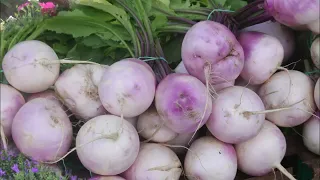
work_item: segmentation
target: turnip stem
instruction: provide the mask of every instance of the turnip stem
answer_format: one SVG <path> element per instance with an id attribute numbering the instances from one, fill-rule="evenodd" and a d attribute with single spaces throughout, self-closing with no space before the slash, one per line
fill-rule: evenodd
<path id="1" fill-rule="evenodd" d="M 7 152 L 7 145 L 6 138 L 4 133 L 4 129 L 1 123 L 0 126 L 0 134 L 4 149 L 5 152 Z"/>
<path id="2" fill-rule="evenodd" d="M 277 164 L 279 165 L 276 165 L 276 168 L 281 172 L 287 177 L 291 180 L 297 180 L 284 168 L 281 164 Z"/>

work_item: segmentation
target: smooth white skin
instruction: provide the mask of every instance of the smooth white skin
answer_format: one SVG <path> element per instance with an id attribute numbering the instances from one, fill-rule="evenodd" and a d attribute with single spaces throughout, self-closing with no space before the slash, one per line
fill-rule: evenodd
<path id="1" fill-rule="evenodd" d="M 72 125 L 67 115 L 62 108 L 53 101 L 49 101 L 44 98 L 38 98 L 32 100 L 28 102 L 23 106 L 20 109 L 14 118 L 12 125 L 12 137 L 18 149 L 25 155 L 34 159 L 34 160 L 47 162 L 55 161 L 66 154 L 71 146 L 72 138 L 73 134 Z"/>
<path id="2" fill-rule="evenodd" d="M 76 117 L 85 121 L 97 116 L 102 115 L 107 113 L 103 106 L 100 100 L 98 92 L 98 85 L 105 70 L 107 70 L 107 67 L 96 65 L 88 65 L 78 64 L 69 69 L 65 70 L 60 76 L 57 80 L 55 84 L 55 91 L 58 96 L 62 99 L 63 103 Z"/>
<path id="3" fill-rule="evenodd" d="M 123 177 L 127 180 L 166 180 L 164 179 L 173 180 L 179 180 L 182 173 L 181 163 L 178 157 L 172 150 L 165 146 L 159 144 L 153 143 L 145 143 L 141 145 L 138 157 L 132 166 L 128 170 L 123 173 Z"/>
<path id="4" fill-rule="evenodd" d="M 77 154 L 81 162 L 86 168 L 94 173 L 101 175 L 116 175 L 121 173 L 128 169 L 134 162 L 138 154 L 140 145 L 139 136 L 135 128 L 128 121 L 124 120 L 117 116 L 111 115 L 102 115 L 94 118 L 86 122 L 80 129 L 77 135 L 76 140 L 76 146 L 83 145 L 77 149 Z"/>
<path id="5" fill-rule="evenodd" d="M 2 64 L 4 74 L 9 83 L 14 87 L 19 90 L 26 93 L 35 93 L 43 91 L 47 89 L 54 84 L 59 75 L 60 65 L 58 57 L 52 48 L 46 44 L 40 41 L 34 40 L 24 41 L 19 43 L 14 46 L 8 51 L 4 57 Z M 45 61 L 50 61 L 48 62 L 42 62 Z"/>
<path id="6" fill-rule="evenodd" d="M 245 59 L 244 67 L 240 75 L 244 80 L 254 85 L 258 85 L 262 84 L 272 76 L 276 72 L 277 68 L 281 66 L 284 56 L 284 49 L 280 41 L 276 38 L 272 36 L 259 32 L 253 32 L 247 31 L 249 32 L 242 32 L 238 37 L 238 42 L 242 45 L 244 49 Z"/>
<path id="7" fill-rule="evenodd" d="M 318 78 L 318 79 L 315 86 L 314 93 L 314 99 L 318 109 L 320 110 L 320 78 Z"/>
<path id="8" fill-rule="evenodd" d="M 265 114 L 245 114 L 246 111 L 252 112 L 265 110 L 263 103 L 257 94 L 250 89 L 238 86 L 234 86 L 225 89 L 219 92 L 219 97 L 213 100 L 212 113 L 209 119 L 206 124 L 207 127 L 212 134 L 214 136 L 221 141 L 228 143 L 234 144 L 242 142 L 247 140 L 255 136 L 260 130 L 265 120 Z"/>
<path id="9" fill-rule="evenodd" d="M 231 81 L 218 84 L 215 84 L 211 86 L 214 88 L 215 92 L 218 92 L 224 89 L 229 87 L 234 86 L 235 82 L 235 80 L 233 80 Z"/>
<path id="10" fill-rule="evenodd" d="M 200 135 L 198 131 L 195 135 L 193 134 L 195 133 L 187 133 L 179 134 L 173 139 L 165 143 L 166 144 L 172 145 L 172 147 L 168 147 L 172 150 L 177 154 L 182 154 L 186 152 L 188 150 L 184 147 L 189 147 L 189 141 L 191 145 L 199 136 Z M 191 139 L 193 135 L 194 135 L 193 139 L 191 141 Z M 174 146 L 176 147 L 173 147 Z"/>
<path id="11" fill-rule="evenodd" d="M 25 100 L 21 93 L 11 86 L 4 84 L 0 84 L 0 103 L 1 101 L 0 110 L 1 108 L 0 116 L 0 122 L 4 132 L 4 134 L 7 138 L 11 137 L 11 132 L 12 122 L 14 118 L 14 117 L 20 108 L 25 104 Z"/>
<path id="12" fill-rule="evenodd" d="M 240 76 L 235 80 L 235 86 L 240 86 L 245 87 L 249 89 L 250 89 L 256 93 L 257 93 L 259 89 L 261 86 L 262 85 L 256 85 L 250 84 Z"/>
<path id="13" fill-rule="evenodd" d="M 293 127 L 301 124 L 308 120 L 312 115 L 316 107 L 313 96 L 314 92 L 315 83 L 308 76 L 303 73 L 299 71 L 293 70 L 289 70 L 290 75 L 292 83 L 290 87 L 290 80 L 289 75 L 287 71 L 281 71 L 275 74 L 265 83 L 261 87 L 258 93 L 264 103 L 267 110 L 292 107 L 290 109 L 269 113 L 266 114 L 266 118 L 277 125 L 283 127 Z"/>
<path id="14" fill-rule="evenodd" d="M 175 69 L 174 71 L 177 73 L 184 73 L 189 74 L 182 61 L 181 61 Z"/>
<path id="15" fill-rule="evenodd" d="M 295 40 L 294 31 L 286 26 L 285 26 L 278 22 L 268 21 L 263 23 L 262 23 L 251 26 L 243 29 L 242 31 L 252 31 L 261 32 L 267 34 L 276 38 L 280 41 L 284 49 L 284 56 L 283 63 L 284 63 L 290 60 L 289 58 L 291 57 L 295 49 Z"/>
<path id="16" fill-rule="evenodd" d="M 217 180 L 234 180 L 237 172 L 237 159 L 235 150 L 233 146 L 220 141 L 213 137 L 206 136 L 200 138 L 193 142 L 190 148 L 186 155 L 184 165 L 184 169 L 188 180 L 210 180 L 208 179 Z"/>
<path id="17" fill-rule="evenodd" d="M 320 69 L 320 37 L 319 37 L 315 39 L 312 44 L 311 47 L 310 51 L 312 60 L 315 66 L 319 69 Z"/>
<path id="18" fill-rule="evenodd" d="M 151 140 L 155 142 L 166 142 L 171 140 L 175 138 L 178 134 L 167 127 L 161 119 L 155 107 L 151 106 L 148 110 L 141 114 L 138 118 L 137 125 L 137 129 L 140 135 L 144 138 L 148 140 Z"/>
<path id="19" fill-rule="evenodd" d="M 318 19 L 308 24 L 307 25 L 308 29 L 312 31 L 313 33 L 318 34 L 320 33 L 320 19 Z"/>
<path id="20" fill-rule="evenodd" d="M 99 89 L 99 93 L 100 99 L 102 103 L 106 110 L 112 114 L 119 116 L 123 115 L 125 117 L 134 117 L 140 115 L 150 107 L 155 97 L 156 81 L 155 75 L 152 70 L 148 64 L 140 60 L 136 59 L 125 59 L 112 64 L 104 74 L 98 89 Z"/>
<path id="21" fill-rule="evenodd" d="M 262 128 L 258 135 L 251 139 L 242 143 L 235 145 L 235 148 L 237 153 L 238 165 L 238 169 L 247 174 L 253 176 L 262 176 L 272 171 L 276 166 L 280 164 L 285 154 L 286 150 L 286 141 L 284 136 L 279 128 L 274 124 L 268 121 L 264 121 L 263 127 Z"/>
<path id="22" fill-rule="evenodd" d="M 304 145 L 308 148 L 307 149 L 314 153 L 318 155 L 320 155 L 320 121 L 317 117 L 313 116 L 309 119 L 309 120 L 304 123 L 303 128 L 303 133 L 302 133 Z M 320 113 L 318 112 L 317 114 L 319 115 Z"/>

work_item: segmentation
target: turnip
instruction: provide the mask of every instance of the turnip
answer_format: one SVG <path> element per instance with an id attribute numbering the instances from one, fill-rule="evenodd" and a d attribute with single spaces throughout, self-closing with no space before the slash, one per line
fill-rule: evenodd
<path id="1" fill-rule="evenodd" d="M 279 126 L 284 127 L 293 127 L 301 124 L 308 120 L 312 115 L 316 107 L 313 96 L 315 84 L 310 77 L 299 71 L 293 70 L 286 71 L 281 71 L 276 73 L 266 82 L 260 88 L 258 93 L 262 100 L 265 106 L 270 112 L 266 114 L 266 119 L 269 120 Z"/>
<path id="2" fill-rule="evenodd" d="M 40 161 L 54 161 L 62 156 L 67 152 L 71 145 L 73 132 L 71 123 L 67 115 L 61 107 L 53 101 L 49 101 L 44 98 L 37 98 L 28 102 L 20 108 L 13 120 L 12 127 L 12 137 L 18 149 L 25 155 L 35 160 Z"/>
<path id="3" fill-rule="evenodd" d="M 310 49 L 311 53 L 311 57 L 314 64 L 319 70 L 320 68 L 320 37 L 319 37 L 315 39 L 312 44 Z"/>
<path id="4" fill-rule="evenodd" d="M 318 19 L 319 19 L 319 9 L 320 5 L 319 0 L 302 0 L 304 1 L 298 0 L 265 0 L 264 5 L 264 7 L 268 13 L 272 15 L 275 19 L 277 21 L 282 24 L 286 25 L 293 28 L 298 27 L 298 30 L 301 26 L 305 26 L 308 24 L 313 22 Z"/>
<path id="5" fill-rule="evenodd" d="M 125 120 L 127 120 L 129 122 L 137 129 L 137 125 L 138 117 L 126 118 L 125 116 Z"/>
<path id="6" fill-rule="evenodd" d="M 160 117 L 155 107 L 151 106 L 150 108 L 139 116 L 137 124 L 137 129 L 139 133 L 141 136 L 149 141 L 150 140 L 154 142 L 166 142 L 171 140 L 175 138 L 178 134 L 167 127 L 165 126 L 163 121 Z"/>
<path id="7" fill-rule="evenodd" d="M 254 137 L 244 142 L 235 145 L 237 155 L 238 165 L 238 169 L 247 174 L 253 176 L 263 176 L 267 174 L 277 167 L 280 171 L 284 174 L 291 180 L 296 179 L 292 175 L 287 172 L 285 168 L 280 164 L 285 154 L 286 150 L 286 140 L 280 129 L 274 124 L 268 121 L 264 121 L 263 127 L 259 133 Z"/>
<path id="8" fill-rule="evenodd" d="M 172 150 L 165 146 L 159 144 L 151 143 L 145 143 L 141 145 L 138 157 L 132 166 L 128 170 L 123 173 L 123 177 L 127 180 L 166 180 L 164 179 L 173 180 L 179 180 L 182 172 L 181 163 L 178 157 Z"/>
<path id="9" fill-rule="evenodd" d="M 189 74 L 184 65 L 182 61 L 181 61 L 175 69 L 175 72 L 178 73 L 184 73 Z"/>
<path id="10" fill-rule="evenodd" d="M 173 139 L 165 143 L 167 146 L 177 154 L 182 154 L 186 152 L 187 148 L 188 146 L 189 148 L 189 144 L 191 144 L 199 137 L 200 133 L 198 131 L 194 136 L 194 133 L 185 133 L 179 134 Z"/>
<path id="11" fill-rule="evenodd" d="M 261 32 L 267 34 L 276 38 L 280 41 L 284 49 L 284 57 L 283 62 L 285 62 L 289 60 L 289 59 L 292 55 L 295 49 L 295 40 L 294 31 L 289 28 L 288 27 L 283 25 L 276 21 L 275 22 L 271 21 L 267 21 L 267 22 L 262 23 L 251 26 L 243 29 L 242 31 L 252 31 Z"/>
<path id="12" fill-rule="evenodd" d="M 233 81 L 221 83 L 213 85 L 212 86 L 212 87 L 216 93 L 217 93 L 222 90 L 229 87 L 234 86 L 235 82 L 235 80 L 233 80 Z"/>
<path id="13" fill-rule="evenodd" d="M 212 21 L 201 21 L 191 27 L 186 34 L 183 40 L 181 52 L 182 58 L 184 65 L 187 70 L 191 75 L 196 77 L 206 84 L 208 80 L 208 83 L 212 85 L 234 80 L 239 76 L 243 68 L 244 64 L 244 54 L 243 50 L 241 46 L 232 32 L 225 26 L 219 23 Z"/>
<path id="14" fill-rule="evenodd" d="M 191 75 L 178 73 L 174 73 L 167 76 L 160 82 L 157 88 L 155 99 L 155 105 L 158 112 L 160 116 L 163 120 L 166 126 L 172 130 L 177 133 L 189 133 L 194 132 L 205 124 L 209 117 L 211 113 L 212 105 L 212 101 L 208 94 L 207 90 L 204 84 L 199 80 Z"/>
<path id="15" fill-rule="evenodd" d="M 314 99 L 318 109 L 320 110 L 320 78 L 318 78 L 318 79 L 315 86 L 314 93 Z"/>
<path id="16" fill-rule="evenodd" d="M 249 82 L 245 80 L 240 76 L 236 79 L 235 84 L 235 86 L 240 86 L 245 87 L 257 93 L 259 89 L 261 86 L 262 85 L 257 85 L 249 84 Z"/>
<path id="17" fill-rule="evenodd" d="M 37 98 L 44 98 L 48 100 L 51 100 L 55 102 L 66 111 L 67 111 L 67 108 L 64 106 L 63 105 L 59 99 L 60 98 L 56 95 L 55 91 L 51 90 L 47 90 L 42 92 L 32 94 L 27 98 L 27 102 Z"/>
<path id="18" fill-rule="evenodd" d="M 105 175 L 107 176 L 120 174 L 129 168 L 134 162 L 138 154 L 140 145 L 139 142 L 139 137 L 137 132 L 135 128 L 127 121 L 117 116 L 113 115 L 101 115 L 87 121 L 80 129 L 78 133 L 76 138 L 76 142 L 77 154 L 83 166 L 92 172 L 101 175 Z"/>
<path id="19" fill-rule="evenodd" d="M 5 150 L 7 150 L 7 146 L 6 139 L 7 138 L 11 137 L 11 132 L 12 122 L 14 118 L 14 117 L 20 108 L 25 104 L 25 100 L 21 93 L 14 88 L 8 85 L 4 84 L 0 84 L 0 99 L 1 103 L 0 122 L 0 133 L 2 145 L 3 145 Z"/>
<path id="20" fill-rule="evenodd" d="M 96 177 L 91 178 L 88 180 L 127 180 L 119 176 L 98 176 Z"/>
<path id="21" fill-rule="evenodd" d="M 212 113 L 209 119 L 206 124 L 207 127 L 212 134 L 214 136 L 221 141 L 228 143 L 234 144 L 242 142 L 247 140 L 255 136 L 260 130 L 265 120 L 265 114 L 253 113 L 255 112 L 264 111 L 265 109 L 264 105 L 260 98 L 256 93 L 249 89 L 244 87 L 237 86 L 233 86 L 225 89 L 219 92 L 219 96 L 213 102 Z"/>
<path id="22" fill-rule="evenodd" d="M 189 180 L 196 180 L 200 179 L 207 180 L 211 179 L 218 180 L 234 180 L 237 172 L 237 159 L 235 150 L 233 146 L 229 144 L 222 142 L 218 140 L 213 137 L 206 136 L 198 139 L 193 142 L 185 158 L 184 165 L 185 174 Z"/>
<path id="23" fill-rule="evenodd" d="M 100 100 L 98 92 L 98 86 L 103 74 L 107 68 L 103 66 L 97 65 L 86 65 L 78 64 L 69 69 L 65 70 L 59 77 L 55 83 L 55 91 L 64 103 L 73 114 L 80 119 L 85 120 L 85 121 L 97 116 L 102 115 L 107 113 L 103 106 Z"/>
<path id="24" fill-rule="evenodd" d="M 312 32 L 316 34 L 320 34 L 320 19 L 318 18 L 317 20 L 313 21 L 307 25 L 308 29 L 312 31 Z"/>
<path id="25" fill-rule="evenodd" d="M 124 59 L 113 64 L 105 72 L 103 76 L 100 84 L 98 90 L 101 101 L 106 110 L 112 114 L 120 116 L 122 115 L 125 117 L 134 117 L 140 115 L 150 107 L 154 99 L 156 86 L 156 80 L 155 75 L 150 66 L 146 63 L 138 59 L 130 58 L 128 59 Z"/>
<path id="26" fill-rule="evenodd" d="M 303 124 L 303 133 L 302 133 L 304 145 L 312 152 L 318 155 L 320 155 L 320 118 L 319 120 L 320 111 L 319 111 L 315 114 L 318 116 L 313 116 L 307 121 Z"/>
<path id="27" fill-rule="evenodd" d="M 40 41 L 34 40 L 25 41 L 18 43 L 9 50 L 6 54 L 3 59 L 2 66 L 4 74 L 9 83 L 14 87 L 19 90 L 23 92 L 30 93 L 35 93 L 43 91 L 47 89 L 54 84 L 59 75 L 60 65 L 58 57 L 52 48 L 46 44 Z"/>
<path id="28" fill-rule="evenodd" d="M 250 31 L 246 32 L 241 32 L 238 37 L 238 41 L 242 46 L 244 50 L 245 60 L 244 67 L 240 75 L 245 80 L 251 84 L 256 85 L 262 84 L 272 76 L 277 70 L 281 66 L 284 56 L 284 50 L 282 45 L 278 39 L 269 35 L 259 32 Z"/>

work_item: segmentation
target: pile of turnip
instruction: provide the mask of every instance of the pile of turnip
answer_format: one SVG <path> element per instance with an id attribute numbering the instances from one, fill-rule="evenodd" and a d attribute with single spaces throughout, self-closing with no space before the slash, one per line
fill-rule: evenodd
<path id="1" fill-rule="evenodd" d="M 75 151 L 81 163 L 86 169 L 96 175 L 90 179 L 131 180 L 178 180 L 183 176 L 190 180 L 231 180 L 236 178 L 238 170 L 250 176 L 263 176 L 277 169 L 290 179 L 296 179 L 281 164 L 287 148 L 286 139 L 279 127 L 290 127 L 303 126 L 303 143 L 311 152 L 320 155 L 319 137 L 320 127 L 319 111 L 320 107 L 320 78 L 315 82 L 305 73 L 283 67 L 284 62 L 289 62 L 294 49 L 293 31 L 279 23 L 287 24 L 294 23 L 280 18 L 278 22 L 270 22 L 247 28 L 234 35 L 224 24 L 207 20 L 196 23 L 186 34 L 182 43 L 181 61 L 173 73 L 169 74 L 157 83 L 156 74 L 148 64 L 139 58 L 122 59 L 110 65 L 103 65 L 82 61 L 59 60 L 57 55 L 50 46 L 37 40 L 23 41 L 12 47 L 6 54 L 2 62 L 2 68 L 9 85 L 1 84 L 1 144 L 7 151 L 9 142 L 14 143 L 20 152 L 30 158 L 43 163 L 53 164 L 62 160 L 71 153 Z M 310 54 L 315 65 L 319 69 L 319 38 L 316 38 L 310 50 Z M 297 16 L 297 22 L 294 26 L 303 25 L 313 28 L 316 21 L 310 14 L 310 21 L 303 21 Z M 75 63 L 73 67 L 61 72 L 61 63 Z M 73 124 L 75 120 L 83 123 L 78 132 L 74 131 Z"/>

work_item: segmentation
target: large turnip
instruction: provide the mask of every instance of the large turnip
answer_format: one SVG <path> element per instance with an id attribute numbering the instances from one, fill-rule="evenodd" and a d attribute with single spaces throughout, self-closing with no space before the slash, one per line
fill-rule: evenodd
<path id="1" fill-rule="evenodd" d="M 113 115 L 101 115 L 87 121 L 80 129 L 78 133 L 76 138 L 77 154 L 82 164 L 89 170 L 99 175 L 105 175 L 107 176 L 120 174 L 129 168 L 134 162 L 138 154 L 140 145 L 138 133 L 131 123 L 117 116 Z"/>
<path id="2" fill-rule="evenodd" d="M 72 125 L 67 115 L 61 107 L 56 103 L 52 101 L 49 101 L 44 98 L 37 98 L 28 102 L 22 106 L 14 118 L 12 125 L 12 137 L 18 149 L 25 155 L 35 160 L 40 161 L 54 161 L 65 155 L 70 148 L 73 134 Z"/>
<path id="3" fill-rule="evenodd" d="M 317 117 L 313 116 L 307 121 L 303 124 L 303 133 L 302 133 L 304 145 L 312 152 L 318 155 L 320 155 L 320 118 L 319 120 L 320 111 L 319 111 L 316 113 Z"/>
<path id="4" fill-rule="evenodd" d="M 146 63 L 138 59 L 131 58 L 127 59 L 124 59 L 112 64 L 104 74 L 98 89 L 99 95 L 102 103 L 106 110 L 112 114 L 119 116 L 123 115 L 123 116 L 128 118 L 137 116 L 141 114 L 148 109 L 151 105 L 154 99 L 156 86 L 156 80 L 155 75 L 150 66 Z"/>
<path id="5" fill-rule="evenodd" d="M 25 41 L 18 43 L 9 50 L 6 54 L 3 59 L 2 66 L 4 74 L 9 83 L 14 87 L 19 90 L 23 92 L 30 93 L 34 93 L 43 91 L 47 89 L 54 84 L 59 75 L 60 65 L 58 57 L 52 48 L 46 44 L 40 41 L 34 40 Z"/>

